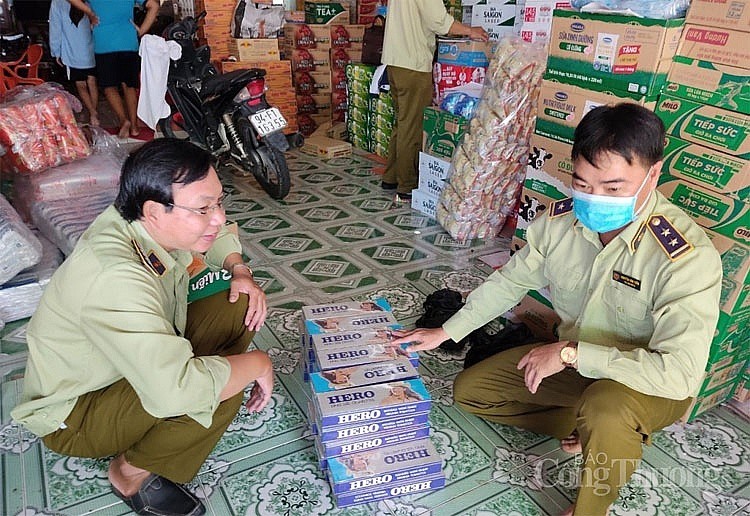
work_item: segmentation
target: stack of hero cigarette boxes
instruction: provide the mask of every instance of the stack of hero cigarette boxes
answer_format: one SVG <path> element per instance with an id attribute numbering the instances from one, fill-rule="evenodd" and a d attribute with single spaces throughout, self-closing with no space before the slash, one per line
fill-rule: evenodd
<path id="1" fill-rule="evenodd" d="M 429 439 L 429 415 L 431 398 L 417 372 L 418 356 L 401 347 L 388 345 L 394 338 L 392 332 L 400 327 L 385 298 L 369 301 L 344 302 L 303 307 L 302 350 L 303 377 L 312 389 L 309 407 L 310 425 L 321 467 L 326 474 L 338 506 L 343 507 L 436 489 L 446 485 L 440 456 Z"/>

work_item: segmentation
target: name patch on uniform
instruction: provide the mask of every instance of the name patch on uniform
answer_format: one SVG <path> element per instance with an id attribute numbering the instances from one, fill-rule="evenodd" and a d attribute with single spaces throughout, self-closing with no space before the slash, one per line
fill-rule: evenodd
<path id="1" fill-rule="evenodd" d="M 636 290 L 640 291 L 641 283 L 639 279 L 624 274 L 618 271 L 613 271 L 612 276 L 613 280 Z"/>

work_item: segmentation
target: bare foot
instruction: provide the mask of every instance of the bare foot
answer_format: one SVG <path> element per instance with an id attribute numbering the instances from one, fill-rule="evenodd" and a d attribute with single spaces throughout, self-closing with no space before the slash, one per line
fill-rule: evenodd
<path id="1" fill-rule="evenodd" d="M 574 513 L 575 508 L 575 504 L 574 504 L 570 506 L 562 512 L 561 511 L 560 516 L 572 516 Z"/>
<path id="2" fill-rule="evenodd" d="M 121 126 L 121 127 L 118 133 L 118 138 L 123 139 L 127 139 L 129 135 L 131 126 L 131 124 L 129 121 L 125 121 Z"/>
<path id="3" fill-rule="evenodd" d="M 96 113 L 92 113 L 91 115 L 90 113 L 90 125 L 94 127 L 99 127 L 100 123 L 99 119 Z"/>
<path id="4" fill-rule="evenodd" d="M 561 440 L 561 449 L 566 452 L 572 454 L 578 454 L 582 453 L 582 445 L 578 434 L 574 431 L 571 435 Z"/>
<path id="5" fill-rule="evenodd" d="M 120 455 L 111 461 L 108 470 L 108 477 L 112 485 L 123 495 L 127 497 L 134 495 L 140 488 L 144 481 L 151 473 L 148 471 L 137 467 L 130 464 L 125 460 L 124 455 Z"/>
<path id="6" fill-rule="evenodd" d="M 132 127 L 131 125 L 130 136 L 135 137 L 136 137 L 140 134 L 141 130 L 140 127 Z"/>

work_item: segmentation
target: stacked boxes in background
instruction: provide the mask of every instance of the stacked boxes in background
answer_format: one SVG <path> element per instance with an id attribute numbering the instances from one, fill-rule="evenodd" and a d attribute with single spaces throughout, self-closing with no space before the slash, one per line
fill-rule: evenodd
<path id="1" fill-rule="evenodd" d="M 418 167 L 419 179 L 418 188 L 412 191 L 412 208 L 435 219 L 439 197 L 443 190 L 450 171 L 451 159 L 468 128 L 469 121 L 461 116 L 453 114 L 435 107 L 429 107 L 424 110 L 423 117 L 423 127 L 422 150 L 419 154 L 419 163 Z"/>
<path id="2" fill-rule="evenodd" d="M 570 9 L 570 1 L 531 0 L 519 0 L 517 6 L 515 27 L 519 35 L 524 41 L 533 42 L 539 41 L 544 42 L 549 41 L 550 37 L 553 12 L 556 9 Z"/>
<path id="3" fill-rule="evenodd" d="M 489 63 L 490 47 L 488 43 L 465 39 L 445 38 L 439 38 L 436 50 L 437 56 L 433 69 L 433 80 L 435 89 L 434 96 L 434 104 L 439 105 L 445 96 L 453 91 L 465 91 L 472 92 L 475 97 L 479 97 Z"/>
<path id="4" fill-rule="evenodd" d="M 354 146 L 363 150 L 374 153 L 382 157 L 387 157 L 395 116 L 392 98 L 389 92 L 380 92 L 376 95 L 370 93 L 370 87 L 376 66 L 357 63 L 349 63 L 345 70 L 347 89 L 347 110 L 346 123 L 349 140 Z"/>
<path id="5" fill-rule="evenodd" d="M 300 131 L 306 136 L 310 135 L 319 127 L 330 122 L 344 122 L 347 110 L 347 97 L 346 66 L 361 59 L 362 40 L 365 26 L 349 24 L 349 3 L 333 2 L 305 2 L 305 23 L 290 23 L 285 26 L 282 53 L 291 60 L 298 106 Z"/>
<path id="6" fill-rule="evenodd" d="M 443 487 L 445 483 L 441 458 L 429 439 L 429 415 L 431 399 L 417 371 L 418 357 L 416 353 L 408 353 L 401 347 L 388 346 L 393 330 L 400 327 L 386 299 L 379 298 L 366 302 L 347 302 L 303 307 L 302 356 L 303 374 L 312 389 L 309 405 L 310 424 L 320 465 L 326 475 L 339 508 Z"/>
<path id="7" fill-rule="evenodd" d="M 219 61 L 224 59 L 231 55 L 230 48 L 230 42 L 231 38 L 230 29 L 230 25 L 233 17 L 237 2 L 234 0 L 195 0 L 194 5 L 194 11 L 196 16 L 205 10 L 207 14 L 205 18 L 200 22 L 198 30 L 198 44 L 202 45 L 207 44 L 210 46 L 212 60 Z"/>
<path id="8" fill-rule="evenodd" d="M 373 23 L 376 16 L 379 14 L 383 15 L 387 7 L 387 0 L 358 0 L 356 15 L 354 18 L 357 24 L 369 25 Z"/>
<path id="9" fill-rule="evenodd" d="M 462 0 L 442 0 L 447 12 L 458 22 L 462 22 L 463 16 L 463 7 Z"/>
<path id="10" fill-rule="evenodd" d="M 370 152 L 371 148 L 370 129 L 370 86 L 376 66 L 358 63 L 350 63 L 346 69 L 348 100 L 348 110 L 346 118 L 346 125 L 349 140 L 354 147 Z"/>
<path id="11" fill-rule="evenodd" d="M 747 345 L 750 335 L 750 98 L 750 52 L 746 43 L 750 35 L 750 4 L 746 2 L 719 3 L 702 0 L 694 0 L 689 9 L 677 56 L 669 72 L 666 85 L 655 111 L 664 121 L 668 134 L 664 165 L 658 189 L 703 227 L 721 255 L 723 271 L 720 318 L 712 345 L 705 379 L 700 392 L 686 416 L 689 420 L 729 398 L 735 390 L 741 393 L 750 350 Z"/>
<path id="12" fill-rule="evenodd" d="M 502 36 L 518 34 L 514 27 L 518 7 L 515 0 L 462 0 L 463 10 L 462 19 L 465 24 L 475 27 L 482 27 L 487 31 L 491 41 L 498 41 Z"/>

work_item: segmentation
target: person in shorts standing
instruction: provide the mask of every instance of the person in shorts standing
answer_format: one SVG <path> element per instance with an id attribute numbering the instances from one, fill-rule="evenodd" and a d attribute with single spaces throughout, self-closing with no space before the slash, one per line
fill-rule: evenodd
<path id="1" fill-rule="evenodd" d="M 65 67 L 68 79 L 75 84 L 79 97 L 89 113 L 89 121 L 92 126 L 99 126 L 97 106 L 99 98 L 95 64 L 91 25 L 88 19 L 81 10 L 73 6 L 66 0 L 52 0 L 49 13 L 49 27 L 50 49 L 51 56 L 56 59 L 58 64 Z"/>
<path id="2" fill-rule="evenodd" d="M 82 0 L 67 0 L 75 7 L 81 10 L 89 19 L 93 28 L 93 40 L 98 81 L 104 90 L 104 94 L 120 122 L 119 138 L 138 135 L 137 107 L 140 67 L 140 59 L 138 54 L 139 38 L 149 31 L 157 16 L 160 4 L 155 0 L 90 0 L 90 5 Z M 143 5 L 147 9 L 145 18 L 141 26 L 136 26 L 133 20 L 133 11 L 136 5 Z"/>

